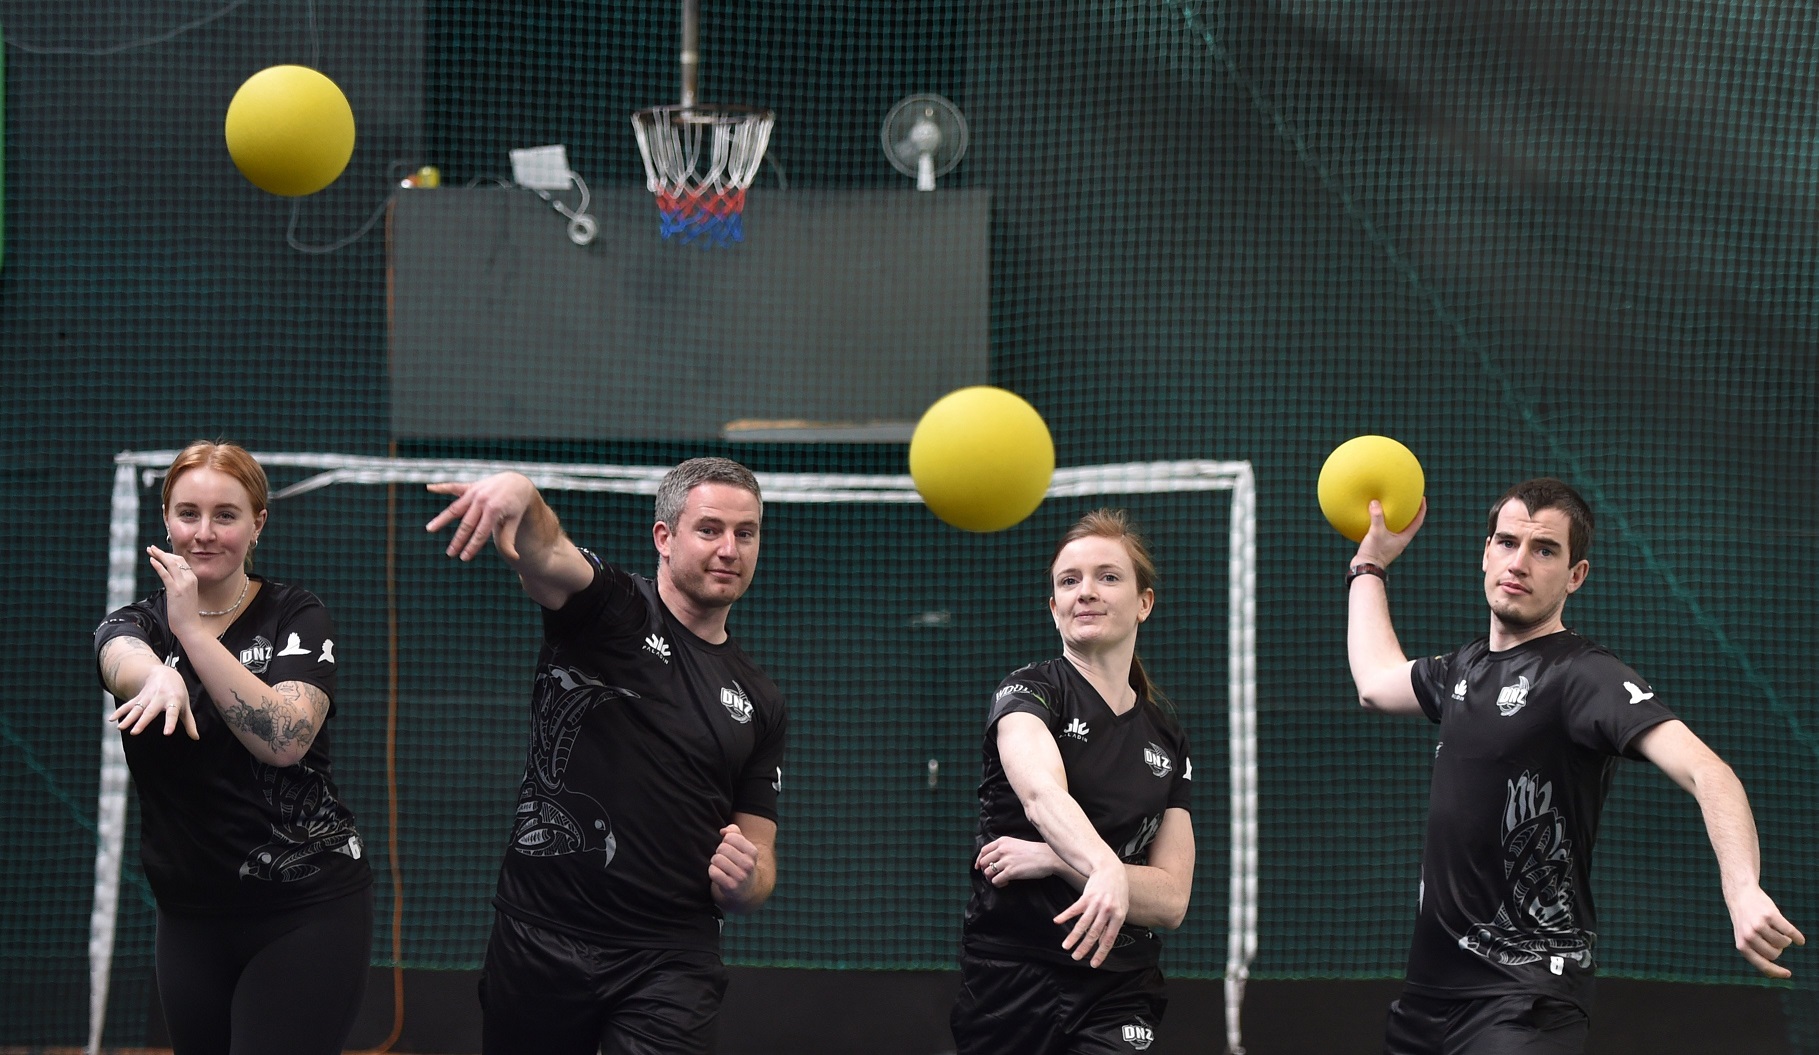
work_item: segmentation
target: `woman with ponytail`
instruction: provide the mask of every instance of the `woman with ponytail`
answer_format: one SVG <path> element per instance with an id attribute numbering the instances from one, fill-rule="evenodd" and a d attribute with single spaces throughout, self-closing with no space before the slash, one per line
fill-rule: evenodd
<path id="1" fill-rule="evenodd" d="M 1124 511 L 1100 509 L 1086 515 L 1064 535 L 1049 567 L 1049 608 L 1061 640 L 1063 656 L 1021 668 L 1005 678 L 992 698 L 985 733 L 973 889 L 963 931 L 962 986 L 951 1020 L 958 1055 L 1128 1052 L 1150 1047 L 1166 1005 L 1156 930 L 1175 929 L 1185 919 L 1196 852 L 1188 809 L 1191 771 L 1185 734 L 1136 657 L 1136 634 L 1155 606 L 1155 565 Z"/>

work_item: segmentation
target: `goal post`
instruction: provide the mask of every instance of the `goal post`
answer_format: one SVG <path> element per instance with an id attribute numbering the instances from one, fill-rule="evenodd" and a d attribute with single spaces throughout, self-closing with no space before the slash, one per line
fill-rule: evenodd
<path id="1" fill-rule="evenodd" d="M 1244 988 L 1257 947 L 1256 641 L 1255 636 L 1256 487 L 1249 462 L 1188 460 L 1078 466 L 1056 470 L 1046 500 L 1106 497 L 1108 504 L 1206 493 L 1227 496 L 1224 515 L 1225 692 L 1229 854 L 1224 978 L 1228 1051 L 1241 1051 L 1240 1014 Z M 642 496 L 653 495 L 669 467 L 483 460 L 390 458 L 321 453 L 254 453 L 271 476 L 292 481 L 272 493 L 274 503 L 333 487 L 469 480 L 504 470 L 522 472 L 544 491 Z M 98 830 L 90 943 L 91 1001 L 89 1051 L 98 1052 L 105 1026 L 127 829 L 127 771 L 118 733 L 109 726 L 103 729 L 97 806 Z M 177 451 L 124 451 L 115 456 L 105 612 L 135 601 L 143 550 L 142 527 L 152 511 L 143 502 Z M 758 472 L 767 506 L 815 507 L 892 506 L 921 504 L 909 475 Z M 882 552 L 876 563 L 918 560 L 915 552 L 889 553 L 895 542 L 867 539 L 858 542 Z M 333 524 L 318 529 L 314 544 L 332 551 L 337 541 Z M 840 590 L 839 582 L 824 583 L 805 572 L 803 592 Z M 1199 530 L 1207 518 L 1197 514 L 1181 517 L 1183 534 Z M 951 549 L 959 533 L 942 527 L 938 545 Z M 792 751 L 816 734 L 797 724 Z M 937 765 L 929 759 L 928 787 L 935 788 Z M 1000 674 L 1012 665 L 992 655 Z M 983 536 L 975 548 L 997 544 Z M 1162 553 L 1166 571 L 1173 553 Z"/>

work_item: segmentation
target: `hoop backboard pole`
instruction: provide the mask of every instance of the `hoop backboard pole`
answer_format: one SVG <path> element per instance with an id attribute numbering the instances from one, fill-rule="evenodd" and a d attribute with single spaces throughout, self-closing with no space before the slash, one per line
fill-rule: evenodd
<path id="1" fill-rule="evenodd" d="M 698 0 L 681 0 L 681 46 L 679 55 L 681 71 L 681 108 L 692 108 L 696 101 L 699 61 L 698 38 Z"/>

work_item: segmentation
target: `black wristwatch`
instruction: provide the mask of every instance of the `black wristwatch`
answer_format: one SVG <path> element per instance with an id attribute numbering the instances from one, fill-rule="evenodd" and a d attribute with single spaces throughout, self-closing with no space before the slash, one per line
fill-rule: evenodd
<path id="1" fill-rule="evenodd" d="M 1353 581 L 1361 575 L 1369 575 L 1377 577 L 1387 583 L 1387 573 L 1385 568 L 1374 563 L 1366 562 L 1359 562 L 1350 566 L 1345 575 L 1345 586 L 1348 591 Z"/>

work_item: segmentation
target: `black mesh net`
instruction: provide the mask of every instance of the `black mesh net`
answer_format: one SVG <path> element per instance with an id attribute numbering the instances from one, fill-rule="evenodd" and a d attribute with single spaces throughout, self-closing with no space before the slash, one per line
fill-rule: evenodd
<path id="1" fill-rule="evenodd" d="M 734 417 L 902 420 L 928 390 L 989 380 L 1040 409 L 1066 466 L 1190 459 L 1247 461 L 1256 471 L 1260 922 L 1256 977 L 1390 977 L 1400 972 L 1412 913 L 1431 730 L 1357 714 L 1346 666 L 1338 574 L 1350 550 L 1320 518 L 1313 484 L 1327 451 L 1362 432 L 1396 436 L 1423 459 L 1433 511 L 1391 594 L 1409 652 L 1445 650 L 1483 630 L 1476 567 L 1485 505 L 1511 481 L 1545 472 L 1580 486 L 1601 518 L 1592 576 L 1568 622 L 1625 658 L 1744 778 L 1762 831 L 1765 885 L 1797 923 L 1819 921 L 1818 713 L 1798 667 L 1814 652 L 1815 505 L 1818 15 L 1805 5 L 1292 3 L 704 4 L 701 98 L 771 108 L 778 119 L 746 207 L 743 245 L 722 251 L 664 245 L 629 116 L 677 98 L 675 3 L 0 2 L 6 103 L 0 318 L 7 412 L 0 435 L 8 600 L 0 615 L 0 890 L 0 1044 L 78 1044 L 87 1032 L 101 702 L 88 634 L 104 609 L 114 455 L 222 435 L 258 450 L 660 466 L 697 453 L 730 454 L 767 473 L 904 473 L 902 443 L 749 442 L 674 424 L 666 406 Z M 979 717 L 999 675 L 1055 647 L 1041 604 L 1040 565 L 1084 497 L 1057 500 L 1001 535 L 961 535 L 909 504 L 783 503 L 773 509 L 760 579 L 733 626 L 788 691 L 796 718 L 777 899 L 728 931 L 736 962 L 843 968 L 940 967 L 953 962 L 964 895 Z M 434 506 L 416 486 L 346 483 L 277 503 L 261 567 L 322 594 L 347 637 L 337 765 L 380 873 L 380 957 L 412 968 L 475 966 L 519 769 L 536 615 L 498 563 L 456 568 L 420 530 Z M 1227 494 L 1111 494 L 1151 531 L 1165 579 L 1142 650 L 1187 717 L 1202 774 L 1196 902 L 1164 965 L 1176 975 L 1219 976 L 1226 964 Z M 1619 976 L 1754 984 L 1736 953 L 1696 807 L 1651 769 L 1627 767 L 1605 816 L 1597 872 L 1603 971 Z M 347 173 L 320 194 L 287 202 L 249 187 L 221 143 L 225 105 L 247 75 L 280 62 L 319 67 L 348 94 L 360 133 Z M 952 99 L 970 121 L 970 152 L 923 196 L 880 150 L 879 126 L 898 99 L 927 91 Z M 108 1019 L 110 1043 L 137 1041 L 150 1000 L 151 911 L 129 828 Z M 510 149 L 559 143 L 588 188 L 601 236 L 581 247 L 535 193 L 511 186 Z M 649 557 L 645 499 L 566 491 L 551 497 L 578 538 L 635 566 Z M 397 270 L 418 195 L 447 194 L 447 275 Z M 1798 972 L 1787 998 L 1790 1051 L 1819 1051 L 1817 972 Z M 398 342 L 439 315 L 458 320 L 446 350 Z M 939 278 L 987 274 L 974 322 Z M 399 186 L 429 165 L 440 189 Z M 960 233 L 919 246 L 922 223 Z M 937 263 L 893 272 L 912 250 Z"/>

